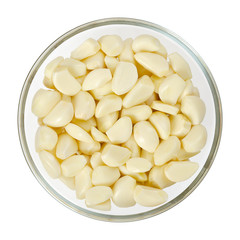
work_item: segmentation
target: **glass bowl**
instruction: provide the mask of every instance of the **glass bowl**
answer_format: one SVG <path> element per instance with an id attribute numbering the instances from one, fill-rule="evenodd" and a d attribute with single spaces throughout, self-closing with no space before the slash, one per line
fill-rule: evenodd
<path id="1" fill-rule="evenodd" d="M 18 128 L 20 141 L 25 158 L 34 176 L 50 195 L 67 207 L 85 216 L 100 220 L 109 221 L 131 221 L 143 219 L 162 213 L 176 205 L 188 196 L 199 184 L 203 179 L 212 165 L 218 149 L 222 130 L 222 116 L 221 103 L 216 84 L 210 71 L 204 61 L 194 49 L 180 37 L 168 30 L 158 25 L 141 20 L 124 18 L 110 18 L 95 21 L 79 26 L 61 36 L 48 47 L 35 62 L 28 75 L 23 86 L 19 102 L 18 115 Z M 143 207 L 138 205 L 128 208 L 119 208 L 113 205 L 111 211 L 105 212 L 91 209 L 86 207 L 84 200 L 78 200 L 75 195 L 75 192 L 67 188 L 60 180 L 50 178 L 43 167 L 35 150 L 34 143 L 35 134 L 38 127 L 37 118 L 31 113 L 31 105 L 33 97 L 37 90 L 43 87 L 42 83 L 44 70 L 47 63 L 58 56 L 68 57 L 71 51 L 76 48 L 79 44 L 88 38 L 98 39 L 101 35 L 114 34 L 120 35 L 124 39 L 131 37 L 135 37 L 141 34 L 149 34 L 154 36 L 159 39 L 166 48 L 169 54 L 176 51 L 182 55 L 190 65 L 193 77 L 192 80 L 194 85 L 199 89 L 201 98 L 204 100 L 207 109 L 203 124 L 206 128 L 208 133 L 207 143 L 201 153 L 191 159 L 199 163 L 199 169 L 191 178 L 186 181 L 175 184 L 165 189 L 169 196 L 168 202 L 156 207 Z"/>

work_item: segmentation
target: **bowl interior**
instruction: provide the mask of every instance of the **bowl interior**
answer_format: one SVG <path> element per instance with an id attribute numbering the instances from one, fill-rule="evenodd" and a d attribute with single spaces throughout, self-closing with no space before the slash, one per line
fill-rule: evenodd
<path id="1" fill-rule="evenodd" d="M 34 174 L 47 191 L 63 204 L 84 215 L 105 220 L 133 220 L 148 217 L 164 211 L 182 200 L 196 187 L 208 170 L 213 160 L 219 140 L 220 129 L 220 115 L 218 94 L 210 73 L 198 56 L 175 35 L 160 27 L 144 22 L 131 20 L 125 21 L 111 21 L 107 21 L 97 22 L 78 27 L 67 33 L 54 42 L 40 57 L 35 64 L 29 74 L 24 86 L 20 102 L 19 117 L 20 137 L 25 155 L 29 165 Z M 199 89 L 201 97 L 205 103 L 207 108 L 206 115 L 202 124 L 207 128 L 208 137 L 206 145 L 201 153 L 190 159 L 193 161 L 198 162 L 200 166 L 198 171 L 188 180 L 174 185 L 165 189 L 168 194 L 169 198 L 167 202 L 160 206 L 152 208 L 143 207 L 138 205 L 128 208 L 119 208 L 112 204 L 112 210 L 108 212 L 104 212 L 87 208 L 83 200 L 78 200 L 75 195 L 75 192 L 66 187 L 60 180 L 50 178 L 43 167 L 35 150 L 34 144 L 35 134 L 38 127 L 37 118 L 31 113 L 31 104 L 34 95 L 39 88 L 44 88 L 42 81 L 46 64 L 57 56 L 69 57 L 71 51 L 77 47 L 85 40 L 90 37 L 96 39 L 107 34 L 115 34 L 119 35 L 124 39 L 131 37 L 134 38 L 141 34 L 149 34 L 154 36 L 159 39 L 166 48 L 168 53 L 177 52 L 181 54 L 190 65 L 193 77 L 192 80 L 193 84 Z"/>

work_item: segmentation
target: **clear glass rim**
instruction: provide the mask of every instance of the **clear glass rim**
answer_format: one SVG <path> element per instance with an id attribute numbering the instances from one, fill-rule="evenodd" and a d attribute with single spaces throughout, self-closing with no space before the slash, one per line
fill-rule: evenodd
<path id="1" fill-rule="evenodd" d="M 24 156 L 29 167 L 35 177 L 47 192 L 65 206 L 82 215 L 98 220 L 114 222 L 121 222 L 134 221 L 148 218 L 164 212 L 170 209 L 179 203 L 192 193 L 204 178 L 209 170 L 214 160 L 219 147 L 222 131 L 222 108 L 220 96 L 214 79 L 209 69 L 206 64 L 197 52 L 184 40 L 176 34 L 165 28 L 156 24 L 142 20 L 129 18 L 107 18 L 90 22 L 79 26 L 67 32 L 54 41 L 53 43 L 49 45 L 36 61 L 30 70 L 24 83 L 19 100 L 18 111 L 18 131 L 20 142 Z M 38 170 L 32 158 L 27 144 L 24 126 L 24 114 L 27 95 L 32 81 L 33 81 L 35 75 L 41 65 L 53 50 L 65 41 L 75 35 L 86 30 L 102 26 L 111 25 L 117 25 L 115 24 L 127 25 L 131 25 L 143 27 L 162 33 L 176 41 L 179 44 L 191 55 L 201 68 L 207 80 L 213 96 L 216 118 L 216 124 L 213 143 L 207 160 L 199 174 L 189 186 L 179 195 L 174 199 L 167 203 L 153 210 L 142 213 L 130 215 L 111 215 L 94 212 L 90 210 L 84 209 L 72 203 L 56 192 L 47 182 L 42 176 Z"/>

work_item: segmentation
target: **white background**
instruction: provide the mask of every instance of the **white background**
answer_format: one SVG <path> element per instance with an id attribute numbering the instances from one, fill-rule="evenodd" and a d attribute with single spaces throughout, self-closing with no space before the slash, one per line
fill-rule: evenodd
<path id="1" fill-rule="evenodd" d="M 183 0 L 159 1 L 155 0 L 137 1 L 133 0 L 109 1 L 105 0 L 77 1 L 44 0 L 40 1 L 1 1 L 0 12 L 1 39 L 0 50 L 0 105 L 1 112 L 0 123 L 1 148 L 0 173 L 0 239 L 94 239 L 152 239 L 215 239 L 220 238 L 239 239 L 240 189 L 240 161 L 239 157 L 240 143 L 239 139 L 240 131 L 240 81 L 239 77 L 240 61 L 240 19 L 238 1 L 231 0 L 225 1 L 189 1 Z M 26 76 L 33 63 L 45 48 L 58 37 L 67 31 L 86 22 L 107 17 L 126 17 L 137 18 L 153 22 L 168 28 L 184 38 L 188 42 L 198 51 L 208 65 L 216 80 L 222 100 L 224 119 L 223 133 L 220 147 L 215 161 L 209 173 L 197 189 L 186 199 L 176 207 L 158 216 L 145 220 L 129 223 L 114 223 L 102 222 L 86 218 L 71 211 L 60 204 L 47 193 L 34 178 L 27 165 L 20 148 L 17 130 L 17 106 L 20 92 Z"/>

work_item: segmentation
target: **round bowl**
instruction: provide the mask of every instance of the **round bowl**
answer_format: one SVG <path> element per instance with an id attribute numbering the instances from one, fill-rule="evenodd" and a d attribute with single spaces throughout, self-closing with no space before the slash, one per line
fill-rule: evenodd
<path id="1" fill-rule="evenodd" d="M 222 116 L 221 103 L 216 84 L 212 75 L 206 64 L 196 51 L 187 43 L 183 39 L 167 29 L 155 24 L 141 20 L 124 18 L 111 18 L 94 21 L 77 27 L 64 34 L 51 44 L 40 56 L 34 64 L 29 73 L 24 83 L 20 98 L 18 112 L 18 128 L 20 141 L 25 158 L 32 172 L 36 178 L 49 194 L 61 203 L 72 210 L 85 216 L 100 220 L 109 221 L 131 221 L 143 219 L 162 213 L 176 205 L 192 193 L 203 179 L 209 170 L 215 158 L 219 145 L 222 129 Z M 186 181 L 175 184 L 165 189 L 169 196 L 168 201 L 160 206 L 149 208 L 137 205 L 129 208 L 119 208 L 112 205 L 112 210 L 108 212 L 104 212 L 87 208 L 83 200 L 78 200 L 75 195 L 75 192 L 67 188 L 60 180 L 50 178 L 43 167 L 35 150 L 34 143 L 35 134 L 38 127 L 37 118 L 31 113 L 31 103 L 34 95 L 39 88 L 43 87 L 42 81 L 46 64 L 56 57 L 61 56 L 68 57 L 72 49 L 75 49 L 82 42 L 88 38 L 98 39 L 101 35 L 114 34 L 120 35 L 124 39 L 131 37 L 135 37 L 141 34 L 149 34 L 154 36 L 159 39 L 166 48 L 169 54 L 176 51 L 182 55 L 190 65 L 193 77 L 192 79 L 194 86 L 198 87 L 201 97 L 205 103 L 207 108 L 206 115 L 202 124 L 206 127 L 208 135 L 207 143 L 201 153 L 190 159 L 199 163 L 199 169 L 191 178 Z"/>

